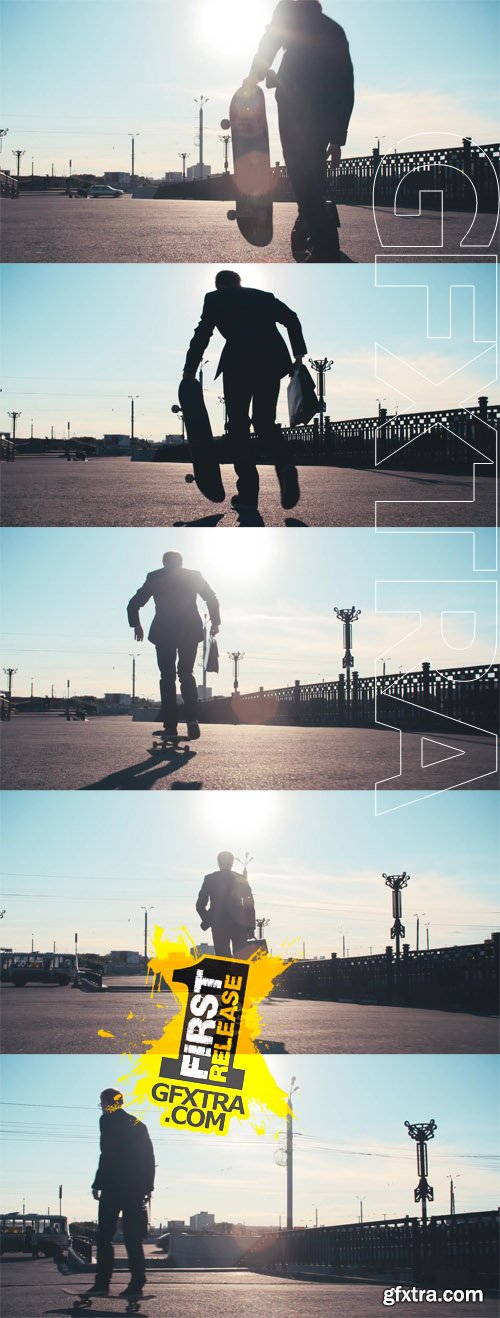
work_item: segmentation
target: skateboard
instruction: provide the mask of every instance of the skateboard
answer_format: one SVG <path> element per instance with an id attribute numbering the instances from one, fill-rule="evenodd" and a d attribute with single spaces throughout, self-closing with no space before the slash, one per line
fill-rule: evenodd
<path id="1" fill-rule="evenodd" d="M 184 754 L 190 752 L 190 739 L 181 735 L 171 736 L 166 735 L 161 729 L 157 732 L 154 732 L 152 738 L 152 746 L 148 748 L 148 753 L 155 756 L 159 753 L 167 753 L 173 750 L 178 750 Z"/>
<path id="2" fill-rule="evenodd" d="M 140 1298 L 136 1299 L 121 1296 L 117 1294 L 113 1295 L 103 1296 L 90 1295 L 84 1291 L 76 1296 L 75 1291 L 67 1288 L 63 1288 L 63 1292 L 73 1298 L 73 1310 L 86 1309 L 90 1309 L 95 1301 L 97 1305 L 105 1303 L 111 1300 L 116 1302 L 123 1299 L 126 1314 L 132 1314 L 139 1313 L 142 1304 L 145 1300 L 149 1300 L 156 1297 L 153 1293 L 144 1294 Z"/>
<path id="3" fill-rule="evenodd" d="M 229 118 L 221 121 L 221 128 L 231 130 L 236 198 L 236 209 L 228 211 L 228 219 L 237 221 L 240 233 L 249 244 L 259 247 L 270 245 L 273 235 L 273 178 L 270 161 L 269 138 L 264 94 L 259 86 L 253 86 L 248 89 L 243 86 L 236 91 L 230 103 Z"/>
<path id="4" fill-rule="evenodd" d="M 193 474 L 187 475 L 185 479 L 189 483 L 195 482 L 203 496 L 213 502 L 219 503 L 224 501 L 225 493 L 208 413 L 205 406 L 202 387 L 197 379 L 183 378 L 178 391 L 180 409 L 183 415 L 193 468 Z"/>

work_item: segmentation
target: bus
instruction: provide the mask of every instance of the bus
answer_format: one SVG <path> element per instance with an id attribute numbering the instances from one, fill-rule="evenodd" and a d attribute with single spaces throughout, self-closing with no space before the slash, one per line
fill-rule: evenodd
<path id="1" fill-rule="evenodd" d="M 21 1214 L 14 1212 L 0 1215 L 0 1253 L 30 1253 L 34 1259 L 42 1254 L 48 1257 L 54 1257 L 67 1248 L 70 1240 L 66 1216 L 34 1213 Z"/>

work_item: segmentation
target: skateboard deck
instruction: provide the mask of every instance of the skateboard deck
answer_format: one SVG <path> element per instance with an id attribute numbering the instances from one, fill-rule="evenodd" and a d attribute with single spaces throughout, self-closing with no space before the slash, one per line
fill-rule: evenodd
<path id="1" fill-rule="evenodd" d="M 153 733 L 151 747 L 148 747 L 148 754 L 155 755 L 168 753 L 174 750 L 178 750 L 184 754 L 188 753 L 190 749 L 190 737 L 181 735 L 171 736 L 166 735 L 161 731 Z"/>
<path id="2" fill-rule="evenodd" d="M 73 1298 L 73 1310 L 86 1309 L 91 1309 L 94 1303 L 98 1307 L 111 1301 L 123 1303 L 123 1309 L 126 1314 L 139 1313 L 142 1305 L 145 1301 L 156 1298 L 154 1293 L 148 1293 L 143 1295 L 138 1299 L 134 1299 L 121 1296 L 118 1294 L 110 1294 L 107 1296 L 90 1296 L 84 1292 L 78 1294 L 75 1290 L 67 1288 L 63 1288 L 63 1293 Z"/>
<path id="3" fill-rule="evenodd" d="M 225 493 L 208 413 L 204 401 L 202 388 L 198 380 L 184 378 L 179 387 L 178 394 L 180 406 L 183 414 L 193 467 L 193 475 L 185 476 L 188 483 L 194 482 L 203 496 L 213 502 L 224 502 Z"/>
<path id="4" fill-rule="evenodd" d="M 248 90 L 244 87 L 239 88 L 233 96 L 229 107 L 229 119 L 221 120 L 221 127 L 231 130 L 236 198 L 236 209 L 228 211 L 228 218 L 237 222 L 240 233 L 249 244 L 260 247 L 269 245 L 273 236 L 273 178 L 270 161 L 269 138 L 264 95 L 260 87 L 256 86 Z"/>

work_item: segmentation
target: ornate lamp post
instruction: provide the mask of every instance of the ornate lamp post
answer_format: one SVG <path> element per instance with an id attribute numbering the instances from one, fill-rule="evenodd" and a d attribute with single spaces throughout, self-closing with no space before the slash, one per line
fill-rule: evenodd
<path id="1" fill-rule="evenodd" d="M 318 395 L 320 404 L 319 423 L 319 432 L 321 441 L 324 436 L 324 414 L 326 409 L 325 394 L 325 375 L 332 367 L 334 363 L 333 359 L 310 359 L 309 360 L 311 367 L 317 372 L 317 379 Z"/>
<path id="2" fill-rule="evenodd" d="M 334 606 L 334 612 L 337 617 L 343 624 L 343 642 L 345 652 L 343 658 L 342 665 L 346 672 L 346 703 L 348 710 L 350 707 L 351 685 L 350 671 L 354 666 L 354 659 L 351 648 L 352 646 L 352 625 L 360 616 L 361 610 L 351 606 L 351 608 L 340 609 Z"/>
<path id="3" fill-rule="evenodd" d="M 405 935 L 405 928 L 402 922 L 402 903 L 401 892 L 407 885 L 410 879 L 410 875 L 405 872 L 400 874 L 390 875 L 383 873 L 385 884 L 391 888 L 393 893 L 392 904 L 392 912 L 394 922 L 391 929 L 391 939 L 394 939 L 396 944 L 396 961 L 399 962 L 401 953 L 401 940 Z"/>
<path id="4" fill-rule="evenodd" d="M 232 660 L 233 666 L 233 691 L 235 698 L 238 694 L 239 684 L 239 666 L 241 661 L 244 657 L 244 652 L 234 651 L 236 652 L 228 652 L 228 657 Z"/>
<path id="5" fill-rule="evenodd" d="M 434 1198 L 434 1190 L 427 1180 L 428 1168 L 427 1142 L 434 1137 L 437 1126 L 435 1121 L 432 1119 L 426 1123 L 411 1123 L 406 1120 L 405 1124 L 409 1135 L 417 1144 L 417 1169 L 419 1181 L 414 1193 L 415 1202 L 422 1204 L 422 1221 L 425 1228 L 427 1224 L 427 1202 L 432 1202 Z"/>

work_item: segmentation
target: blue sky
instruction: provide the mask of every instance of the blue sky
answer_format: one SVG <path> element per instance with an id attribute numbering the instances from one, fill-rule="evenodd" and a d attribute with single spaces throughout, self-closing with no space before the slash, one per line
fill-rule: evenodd
<path id="1" fill-rule="evenodd" d="M 290 532 L 233 528 L 215 536 L 212 530 L 186 529 L 34 529 L 2 531 L 3 601 L 2 662 L 18 668 L 14 684 L 18 694 L 29 694 L 32 678 L 35 694 L 63 694 L 69 677 L 72 694 L 130 690 L 131 652 L 137 652 L 137 694 L 156 697 L 158 680 L 154 648 L 148 641 L 136 645 L 126 620 L 125 605 L 150 570 L 159 566 L 166 548 L 181 550 L 186 567 L 200 568 L 220 597 L 223 620 L 219 641 L 221 656 L 220 673 L 212 679 L 214 693 L 230 694 L 232 667 L 226 651 L 242 649 L 241 691 L 337 676 L 341 668 L 342 630 L 332 608 L 354 604 L 363 611 L 354 629 L 354 662 L 360 674 L 373 674 L 377 655 L 387 654 L 387 671 L 414 670 L 427 657 L 437 666 L 494 662 L 495 602 L 491 571 L 472 571 L 472 532 L 378 534 L 371 530 L 327 529 Z M 476 531 L 477 567 L 491 569 L 494 531 Z M 141 613 L 146 626 L 153 613 L 151 602 Z M 448 612 L 442 641 L 441 613 Z M 422 626 L 418 631 L 416 612 L 422 611 Z"/>
<path id="2" fill-rule="evenodd" d="M 8 0 L 3 5 L 4 82 L 3 119 L 9 130 L 3 154 L 11 165 L 13 148 L 25 149 L 24 168 L 42 173 L 68 170 L 70 157 L 75 171 L 130 168 L 130 132 L 138 132 L 136 170 L 156 175 L 179 167 L 178 152 L 190 151 L 190 164 L 196 161 L 197 108 L 192 98 L 207 95 L 205 160 L 216 170 L 223 168 L 219 121 L 227 112 L 230 96 L 247 72 L 259 39 L 275 7 L 272 0 L 185 0 L 181 6 L 170 0 Z M 470 135 L 482 145 L 496 141 L 496 82 L 498 74 L 498 8 L 494 0 L 405 0 L 404 5 L 384 0 L 325 0 L 324 11 L 345 27 L 355 68 L 357 100 L 345 154 L 369 154 L 378 136 L 383 150 L 392 150 L 396 140 L 413 134 L 412 146 L 434 144 L 421 135 L 433 132 L 435 142 L 443 144 L 444 134 Z M 273 159 L 281 158 L 273 94 L 267 93 Z"/>
<path id="3" fill-rule="evenodd" d="M 414 1214 L 413 1190 L 417 1180 L 415 1148 L 403 1124 L 434 1118 L 439 1129 L 429 1147 L 430 1182 L 435 1186 L 434 1213 L 448 1212 L 450 1174 L 455 1178 L 457 1212 L 494 1209 L 499 1199 L 495 1164 L 497 1116 L 497 1060 L 493 1057 L 303 1057 L 269 1058 L 269 1068 L 286 1091 L 293 1073 L 300 1087 L 296 1095 L 295 1224 L 313 1226 L 317 1206 L 319 1224 L 356 1221 L 362 1196 L 365 1220 Z M 105 1087 L 122 1083 L 131 1062 L 118 1057 L 6 1056 L 3 1067 L 3 1212 L 20 1206 L 25 1195 L 27 1211 L 56 1210 L 58 1184 L 63 1182 L 63 1210 L 69 1216 L 93 1217 L 96 1208 L 89 1192 L 98 1158 L 98 1094 Z M 170 1217 L 185 1219 L 202 1208 L 215 1213 L 218 1219 L 277 1225 L 286 1208 L 286 1172 L 274 1163 L 274 1124 L 260 1137 L 243 1127 L 222 1140 L 161 1130 L 157 1113 L 148 1107 L 142 1111 L 155 1145 L 157 1172 L 152 1216 L 155 1224 Z"/>
<path id="4" fill-rule="evenodd" d="M 136 401 L 136 434 L 159 440 L 181 428 L 169 409 L 175 402 L 188 344 L 200 316 L 205 293 L 213 289 L 217 266 L 34 265 L 4 266 L 0 274 L 4 313 L 3 384 L 0 427 L 10 429 L 9 411 L 22 411 L 16 427 L 19 436 L 29 435 L 32 420 L 35 435 L 66 436 L 68 419 L 72 434 L 130 433 L 130 394 L 139 395 Z M 327 412 L 334 418 L 377 415 L 379 397 L 390 412 L 462 405 L 466 400 L 474 407 L 481 392 L 495 399 L 495 351 L 487 346 L 496 341 L 496 278 L 493 264 L 423 265 L 409 273 L 408 265 L 381 268 L 376 279 L 371 265 L 329 267 L 241 266 L 242 282 L 274 293 L 299 313 L 310 354 L 335 360 L 327 379 Z M 222 431 L 222 379 L 214 379 L 223 339 L 216 332 L 205 355 L 204 389 L 215 433 Z M 375 343 L 400 358 L 386 384 L 375 373 Z M 279 419 L 287 424 L 286 381 L 282 384 Z M 403 393 L 409 384 L 414 400 L 414 408 Z M 429 288 L 430 317 L 427 323 L 426 284 Z M 404 361 L 421 374 L 408 376 Z"/>
<path id="5" fill-rule="evenodd" d="M 498 927 L 498 851 L 495 826 L 497 802 L 494 792 L 449 794 L 422 802 L 418 817 L 411 812 L 375 816 L 370 793 L 281 793 L 209 793 L 206 799 L 196 794 L 152 794 L 148 797 L 66 793 L 3 793 L 2 803 L 2 905 L 7 910 L 0 929 L 3 945 L 26 951 L 33 935 L 36 948 L 72 951 L 75 929 L 82 950 L 108 951 L 121 946 L 143 951 L 143 906 L 149 906 L 148 922 L 172 931 L 186 926 L 195 941 L 200 935 L 194 905 L 203 874 L 216 867 L 216 852 L 226 848 L 242 859 L 247 849 L 253 858 L 249 868 L 258 916 L 269 917 L 268 944 L 276 954 L 286 948 L 301 956 L 303 939 L 307 956 L 341 954 L 343 935 L 351 956 L 383 951 L 389 940 L 392 906 L 381 874 L 406 871 L 412 877 L 403 901 L 407 940 L 415 947 L 417 912 L 421 919 L 421 946 L 425 944 L 427 923 L 432 947 L 481 941 Z"/>

